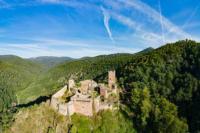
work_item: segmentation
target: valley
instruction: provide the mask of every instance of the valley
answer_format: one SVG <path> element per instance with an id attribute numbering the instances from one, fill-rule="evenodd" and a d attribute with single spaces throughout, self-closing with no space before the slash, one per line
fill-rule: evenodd
<path id="1" fill-rule="evenodd" d="M 118 54 L 95 56 L 97 57 L 82 58 L 74 60 L 65 60 L 49 67 L 33 61 L 14 56 L 0 56 L 0 92 L 0 113 L 0 122 L 4 131 L 9 132 L 19 132 L 23 128 L 24 132 L 28 132 L 30 128 L 35 129 L 35 132 L 62 132 L 66 131 L 75 132 L 106 132 L 113 133 L 117 132 L 121 133 L 132 132 L 174 132 L 178 133 L 187 132 L 196 132 L 200 131 L 199 94 L 200 96 L 200 44 L 191 40 L 184 40 L 173 43 L 167 44 L 159 48 L 147 50 L 134 54 Z M 98 112 L 96 115 L 89 117 L 76 113 L 69 118 L 60 114 L 48 106 L 45 98 L 49 99 L 54 94 L 67 84 L 68 80 L 72 77 L 78 83 L 79 81 L 91 79 L 98 83 L 108 84 L 108 70 L 116 70 L 117 85 L 119 86 L 120 105 L 119 110 L 107 110 Z"/>

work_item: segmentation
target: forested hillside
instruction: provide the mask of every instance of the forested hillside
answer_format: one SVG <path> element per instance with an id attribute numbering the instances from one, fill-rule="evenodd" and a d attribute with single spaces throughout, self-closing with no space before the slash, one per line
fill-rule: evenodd
<path id="1" fill-rule="evenodd" d="M 41 66 L 31 62 L 15 56 L 8 55 L 6 56 L 0 56 L 0 128 L 2 128 L 1 125 L 5 126 L 9 126 L 9 122 L 11 121 L 14 109 L 10 109 L 10 107 L 15 106 L 17 103 L 18 105 L 18 93 L 27 87 L 30 83 L 35 81 L 35 80 L 41 72 L 42 70 Z"/>
<path id="2" fill-rule="evenodd" d="M 41 67 L 38 65 L 15 56 L 0 56 L 0 99 L 0 112 L 7 109 L 7 108 L 11 106 L 12 103 L 17 103 L 17 96 L 16 98 L 17 93 L 25 88 L 32 82 L 33 82 L 36 77 L 41 71 Z"/>
<path id="3" fill-rule="evenodd" d="M 5 59 L 0 59 L 1 81 L 1 86 L 5 86 L 0 94 L 3 101 L 3 108 L 10 106 L 16 99 L 15 94 L 16 90 L 21 90 L 17 93 L 20 103 L 26 103 L 35 99 L 41 96 L 45 96 L 50 95 L 61 88 L 69 78 L 74 78 L 75 80 L 94 79 L 97 81 L 106 82 L 107 71 L 111 69 L 116 69 L 119 87 L 122 87 L 120 113 L 123 114 L 121 119 L 128 122 L 127 128 L 134 127 L 132 131 L 157 133 L 164 132 L 182 133 L 183 132 L 200 132 L 200 114 L 199 110 L 200 100 L 200 44 L 189 40 L 184 41 L 179 41 L 175 43 L 166 45 L 157 49 L 146 52 L 142 52 L 138 54 L 118 54 L 99 56 L 91 58 L 90 57 L 66 62 L 59 65 L 42 74 L 38 75 L 38 70 L 42 70 L 39 66 L 31 62 L 25 63 L 21 59 L 16 57 L 21 63 L 14 64 L 12 60 L 7 62 Z M 95 124 L 91 120 L 74 116 L 72 121 L 74 126 L 73 130 L 81 129 L 85 130 L 83 126 L 87 127 L 92 124 Z M 88 123 L 82 126 L 78 124 L 77 120 Z M 12 128 L 17 128 L 20 123 L 17 121 Z M 114 118 L 110 119 L 104 114 L 109 123 L 114 120 Z M 95 128 L 98 131 L 104 131 L 104 129 Z M 113 126 L 120 125 L 119 123 L 115 123 Z M 105 132 L 110 130 L 104 125 L 106 129 Z M 101 118 L 98 122 L 102 123 Z M 32 80 L 37 76 L 36 80 Z M 33 114 L 31 110 L 29 114 Z M 121 129 L 125 131 L 128 129 Z"/>
<path id="4" fill-rule="evenodd" d="M 32 83 L 29 87 L 25 89 L 19 94 L 21 104 L 22 103 L 26 103 L 30 101 L 35 99 L 40 96 L 53 94 L 55 92 L 61 88 L 66 82 L 69 78 L 72 78 L 76 80 L 91 79 L 96 79 L 101 80 L 102 75 L 107 75 L 107 71 L 111 69 L 115 69 L 126 64 L 127 62 L 131 61 L 134 56 L 135 55 L 129 54 L 114 54 L 112 55 L 105 55 L 101 56 L 84 58 L 77 60 L 72 61 L 68 61 L 57 66 L 51 69 L 44 75 L 39 78 L 36 82 Z"/>
<path id="5" fill-rule="evenodd" d="M 200 111 L 199 113 L 200 97 L 200 44 L 193 41 L 180 41 L 173 44 L 168 44 L 147 54 L 137 57 L 133 62 L 129 63 L 124 67 L 118 69 L 118 74 L 120 85 L 125 89 L 122 95 L 124 103 L 129 106 L 131 111 L 135 115 L 130 116 L 138 131 L 145 132 L 149 131 L 154 132 L 187 132 L 187 124 L 189 127 L 189 132 L 196 132 L 200 131 Z"/>
<path id="6" fill-rule="evenodd" d="M 38 64 L 41 64 L 47 71 L 50 67 L 51 68 L 61 63 L 73 60 L 75 59 L 68 57 L 60 57 L 46 56 L 40 56 L 42 57 L 31 58 L 27 59 L 30 60 Z"/>

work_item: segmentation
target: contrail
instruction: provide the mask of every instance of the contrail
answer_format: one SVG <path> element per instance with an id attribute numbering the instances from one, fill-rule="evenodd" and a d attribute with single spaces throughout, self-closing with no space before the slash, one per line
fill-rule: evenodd
<path id="1" fill-rule="evenodd" d="M 108 12 L 102 7 L 101 8 L 102 12 L 104 16 L 104 25 L 108 34 L 111 41 L 114 42 L 114 41 L 111 30 L 110 29 L 109 24 L 110 16 Z"/>

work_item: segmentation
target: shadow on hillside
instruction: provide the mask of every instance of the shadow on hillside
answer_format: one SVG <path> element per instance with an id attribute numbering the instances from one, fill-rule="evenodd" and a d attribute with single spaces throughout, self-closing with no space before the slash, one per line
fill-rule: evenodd
<path id="1" fill-rule="evenodd" d="M 51 96 L 41 96 L 39 97 L 35 100 L 25 104 L 20 104 L 15 107 L 20 108 L 32 106 L 36 104 L 38 104 L 36 105 L 43 103 L 41 102 L 45 102 L 51 98 Z"/>

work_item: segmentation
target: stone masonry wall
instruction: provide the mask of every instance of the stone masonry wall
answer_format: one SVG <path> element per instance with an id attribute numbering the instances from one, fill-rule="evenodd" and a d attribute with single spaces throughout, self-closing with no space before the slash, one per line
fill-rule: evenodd
<path id="1" fill-rule="evenodd" d="M 67 103 L 60 103 L 58 106 L 58 112 L 61 114 L 66 116 L 67 114 L 68 116 Z"/>
<path id="2" fill-rule="evenodd" d="M 80 113 L 80 114 L 88 116 L 92 116 L 93 114 L 92 100 L 90 101 L 73 101 L 74 103 L 74 110 L 76 113 Z"/>
<path id="3" fill-rule="evenodd" d="M 58 110 L 58 106 L 59 102 L 57 98 L 52 97 L 51 99 L 51 103 L 50 104 L 53 109 Z"/>

